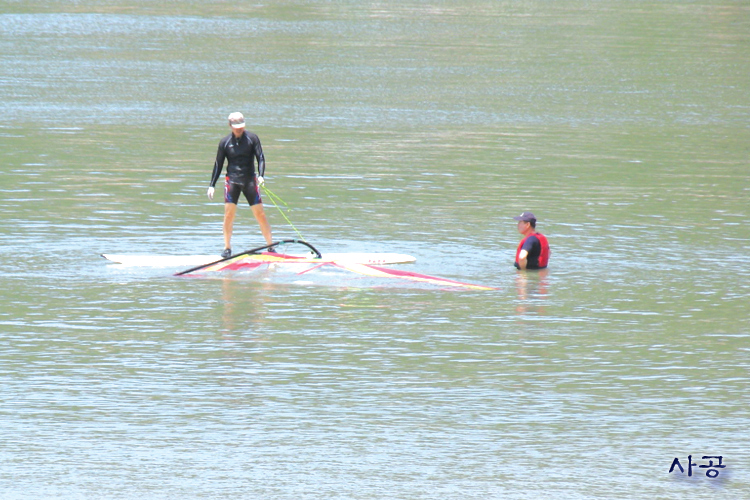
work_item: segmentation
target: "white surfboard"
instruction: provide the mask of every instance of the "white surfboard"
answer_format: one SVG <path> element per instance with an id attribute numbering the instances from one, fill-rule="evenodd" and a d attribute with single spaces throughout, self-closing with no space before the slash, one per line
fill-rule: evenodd
<path id="1" fill-rule="evenodd" d="M 145 267 L 183 267 L 197 266 L 214 262 L 223 258 L 219 255 L 170 255 L 126 254 L 100 254 L 111 263 L 120 264 L 124 266 Z"/>

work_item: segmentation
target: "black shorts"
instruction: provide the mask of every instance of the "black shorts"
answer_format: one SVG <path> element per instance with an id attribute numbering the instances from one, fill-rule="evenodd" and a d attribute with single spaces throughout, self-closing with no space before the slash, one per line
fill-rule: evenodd
<path id="1" fill-rule="evenodd" d="M 251 207 L 257 204 L 262 204 L 262 202 L 258 186 L 254 178 L 248 181 L 242 181 L 232 180 L 227 176 L 225 179 L 225 188 L 224 193 L 225 203 L 229 203 L 238 204 L 240 193 L 244 194 L 248 202 Z"/>

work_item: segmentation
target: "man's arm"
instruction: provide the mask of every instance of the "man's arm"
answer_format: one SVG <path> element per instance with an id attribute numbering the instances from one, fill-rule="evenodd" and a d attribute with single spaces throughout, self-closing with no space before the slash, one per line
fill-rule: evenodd
<path id="1" fill-rule="evenodd" d="M 520 252 L 518 254 L 518 261 L 516 262 L 516 266 L 519 270 L 523 270 L 527 269 L 528 263 L 528 258 L 529 254 L 536 246 L 540 245 L 538 238 L 537 239 L 532 233 L 524 242 Z"/>
<path id="2" fill-rule="evenodd" d="M 224 141 L 223 139 L 219 144 L 211 178 L 210 185 L 212 187 L 214 187 L 219 178 L 222 171 L 225 160 Z"/>
<path id="3" fill-rule="evenodd" d="M 525 270 L 527 266 L 528 260 L 528 253 L 529 253 L 526 249 L 522 249 L 519 253 L 517 262 L 516 262 L 518 270 Z"/>
<path id="4" fill-rule="evenodd" d="M 258 173 L 257 182 L 259 186 L 265 185 L 264 184 L 265 164 L 265 160 L 262 151 L 261 152 L 258 158 Z"/>
<path id="5" fill-rule="evenodd" d="M 260 139 L 256 136 L 253 137 L 254 143 L 254 149 L 256 156 L 258 167 L 258 176 L 262 178 L 265 174 L 265 159 Z"/>
<path id="6" fill-rule="evenodd" d="M 209 187 L 207 191 L 207 195 L 210 200 L 213 200 L 215 185 L 219 178 L 222 170 L 225 159 L 224 144 L 224 139 L 219 144 L 216 158 L 211 178 Z"/>

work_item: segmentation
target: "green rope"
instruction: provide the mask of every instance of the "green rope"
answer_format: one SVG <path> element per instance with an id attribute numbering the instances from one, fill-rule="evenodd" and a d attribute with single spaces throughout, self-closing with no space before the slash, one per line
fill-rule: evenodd
<path id="1" fill-rule="evenodd" d="M 289 212 L 290 210 L 287 203 L 269 189 L 264 182 L 261 186 L 270 199 L 280 212 L 283 217 L 301 239 L 306 240 L 289 219 L 284 211 L 279 204 L 279 202 L 285 206 Z"/>

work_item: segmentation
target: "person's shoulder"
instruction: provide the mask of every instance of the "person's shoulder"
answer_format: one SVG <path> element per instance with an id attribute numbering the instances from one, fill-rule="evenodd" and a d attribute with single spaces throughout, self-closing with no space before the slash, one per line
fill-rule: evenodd
<path id="1" fill-rule="evenodd" d="M 539 233 L 533 233 L 529 235 L 525 238 L 524 245 L 529 247 L 534 245 L 535 244 L 539 244 L 542 242 L 541 241 L 538 237 Z"/>
<path id="2" fill-rule="evenodd" d="M 220 145 L 225 144 L 231 139 L 233 134 L 231 133 L 221 138 L 219 142 Z"/>

